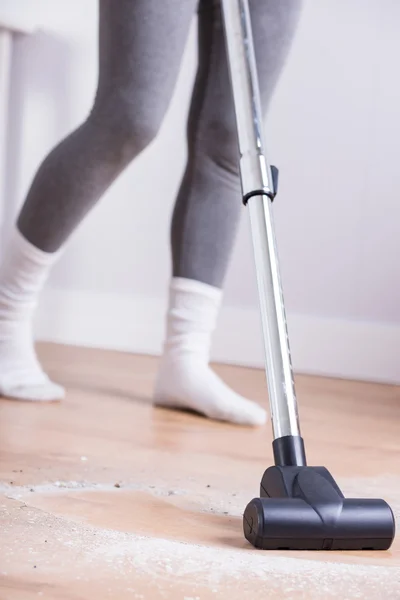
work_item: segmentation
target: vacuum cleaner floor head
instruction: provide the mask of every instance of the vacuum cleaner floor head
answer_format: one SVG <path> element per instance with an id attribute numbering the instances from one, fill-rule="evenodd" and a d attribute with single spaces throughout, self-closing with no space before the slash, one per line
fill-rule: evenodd
<path id="1" fill-rule="evenodd" d="M 390 548 L 395 534 L 395 520 L 391 509 L 385 501 L 377 499 L 346 499 L 325 467 L 286 467 L 274 466 L 266 470 L 261 483 L 261 498 L 253 499 L 247 506 L 244 513 L 243 526 L 246 539 L 255 547 L 267 550 L 386 550 Z"/>

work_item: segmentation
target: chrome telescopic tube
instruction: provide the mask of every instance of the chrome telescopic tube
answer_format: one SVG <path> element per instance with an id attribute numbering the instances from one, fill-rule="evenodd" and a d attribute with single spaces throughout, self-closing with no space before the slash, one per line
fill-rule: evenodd
<path id="1" fill-rule="evenodd" d="M 243 197 L 249 211 L 257 277 L 265 353 L 266 370 L 273 431 L 275 439 L 291 436 L 300 437 L 300 428 L 288 337 L 286 320 L 272 215 L 271 204 L 276 192 L 272 172 L 265 155 L 263 136 L 263 123 L 258 80 L 248 0 L 222 0 L 223 19 L 229 68 L 234 100 L 240 155 L 240 169 Z"/>

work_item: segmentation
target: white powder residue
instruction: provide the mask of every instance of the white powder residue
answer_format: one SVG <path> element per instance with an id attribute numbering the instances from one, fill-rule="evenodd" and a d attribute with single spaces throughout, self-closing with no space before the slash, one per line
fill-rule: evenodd
<path id="1" fill-rule="evenodd" d="M 105 567 L 119 576 L 134 577 L 136 573 L 158 580 L 169 576 L 187 583 L 195 581 L 199 585 L 206 585 L 217 590 L 228 585 L 239 586 L 246 581 L 261 585 L 267 584 L 268 589 L 282 589 L 282 582 L 285 581 L 286 598 L 290 598 L 291 590 L 296 592 L 295 598 L 322 598 L 337 597 L 349 599 L 365 597 L 364 592 L 367 585 L 371 599 L 398 598 L 400 574 L 400 568 L 361 564 L 350 564 L 303 558 L 282 556 L 252 549 L 217 548 L 153 538 L 82 525 L 32 509 L 26 509 L 28 518 L 26 532 L 38 526 L 51 528 L 56 542 L 65 548 L 71 549 L 74 561 L 79 557 L 80 568 L 92 567 L 99 570 Z M 40 553 L 31 548 L 32 564 L 38 562 Z M 20 547 L 24 540 L 20 538 L 14 542 Z M 7 552 L 14 553 L 11 546 Z M 299 596 L 299 592 L 304 592 L 304 596 Z"/>
<path id="2" fill-rule="evenodd" d="M 153 579 L 164 579 L 169 577 L 186 582 L 195 582 L 217 591 L 229 585 L 239 587 L 246 581 L 260 586 L 264 593 L 268 590 L 283 590 L 285 598 L 321 599 L 334 597 L 349 600 L 365 597 L 365 588 L 375 600 L 399 597 L 400 567 L 375 564 L 370 560 L 354 564 L 341 559 L 338 553 L 330 563 L 328 552 L 321 555 L 322 560 L 315 560 L 299 553 L 290 556 L 255 550 L 251 547 L 235 548 L 223 543 L 218 547 L 163 539 L 161 529 L 157 537 L 143 536 L 80 524 L 65 517 L 56 517 L 48 513 L 27 507 L 28 514 L 27 527 L 51 526 L 56 542 L 73 553 L 74 558 L 79 555 L 80 565 L 100 569 L 104 566 L 118 576 L 134 577 L 138 573 Z M 221 513 L 240 516 L 249 497 L 244 491 L 228 494 L 224 491 L 210 488 L 197 492 L 167 487 L 164 482 L 157 486 L 121 485 L 122 489 L 146 491 L 157 496 L 174 496 L 185 495 L 202 512 Z M 341 486 L 347 497 L 383 497 L 390 503 L 396 515 L 400 517 L 400 478 L 387 476 L 375 479 L 359 479 L 340 481 Z M 29 505 L 29 492 L 66 495 L 69 491 L 112 491 L 116 494 L 121 492 L 113 485 L 97 485 L 86 482 L 55 482 L 38 486 L 3 486 L 3 491 L 8 498 L 22 499 Z M 36 550 L 32 549 L 32 561 L 36 561 Z M 24 540 L 18 539 L 15 543 L 21 544 Z"/>
<path id="3" fill-rule="evenodd" d="M 37 485 L 30 485 L 20 486 L 4 484 L 0 484 L 0 493 L 4 493 L 8 498 L 20 500 L 25 497 L 27 493 L 35 492 L 39 494 L 57 494 L 61 492 L 64 494 L 69 491 L 118 492 L 116 488 L 126 491 L 133 491 L 144 492 L 157 497 L 185 496 L 195 505 L 197 510 L 202 512 L 228 515 L 234 517 L 241 517 L 244 509 L 251 498 L 247 490 L 239 490 L 233 493 L 207 486 L 206 490 L 193 489 L 184 489 L 180 487 L 173 488 L 164 481 L 158 480 L 155 484 L 149 485 L 137 482 L 104 484 L 99 484 L 87 481 L 55 481 Z M 347 498 L 384 498 L 390 505 L 396 518 L 400 520 L 400 477 L 391 475 L 373 478 L 344 478 L 337 482 Z"/>

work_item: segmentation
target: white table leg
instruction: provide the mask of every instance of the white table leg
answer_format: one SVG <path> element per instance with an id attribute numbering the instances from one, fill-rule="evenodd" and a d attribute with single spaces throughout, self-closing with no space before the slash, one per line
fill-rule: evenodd
<path id="1" fill-rule="evenodd" d="M 10 86 L 11 49 L 12 39 L 12 35 L 11 31 L 0 27 L 0 232 L 1 232 L 5 207 L 5 178 L 7 143 L 8 119 L 8 105 Z"/>

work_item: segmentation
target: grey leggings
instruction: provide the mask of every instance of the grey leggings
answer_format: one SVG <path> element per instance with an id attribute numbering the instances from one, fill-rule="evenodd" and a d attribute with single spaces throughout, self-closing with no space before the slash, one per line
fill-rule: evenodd
<path id="1" fill-rule="evenodd" d="M 218 287 L 222 286 L 235 237 L 241 209 L 236 126 L 225 51 L 220 4 L 215 0 L 99 0 L 99 73 L 98 86 L 92 110 L 84 123 L 52 150 L 41 165 L 34 179 L 18 219 L 18 227 L 24 237 L 37 247 L 50 253 L 58 250 L 94 205 L 123 170 L 157 135 L 173 93 L 193 16 L 198 8 L 199 60 L 188 122 L 188 162 L 172 215 L 171 236 L 173 275 L 197 280 Z M 262 100 L 265 112 L 287 56 L 300 12 L 301 0 L 250 0 Z"/>

